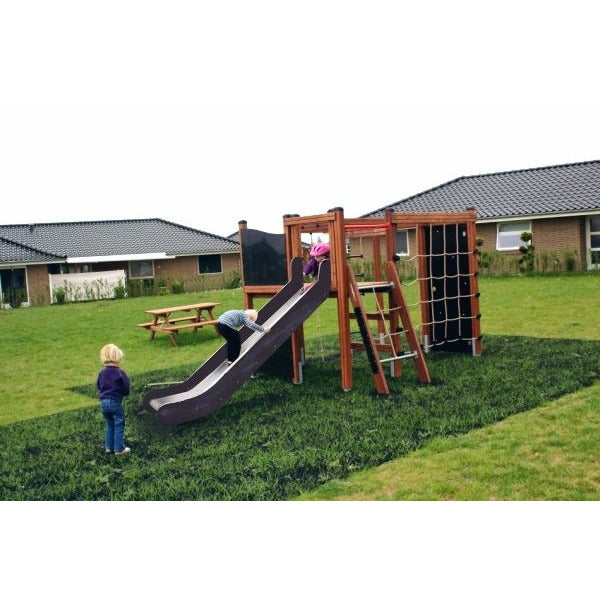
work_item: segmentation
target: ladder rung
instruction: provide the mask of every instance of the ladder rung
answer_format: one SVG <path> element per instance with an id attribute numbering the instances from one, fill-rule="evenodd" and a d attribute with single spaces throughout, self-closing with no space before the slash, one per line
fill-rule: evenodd
<path id="1" fill-rule="evenodd" d="M 392 282 L 362 282 L 357 285 L 358 289 L 361 293 L 368 291 L 389 291 L 395 288 Z"/>
<path id="2" fill-rule="evenodd" d="M 381 364 L 382 363 L 405 359 L 408 358 L 413 358 L 417 356 L 417 352 L 410 352 L 408 353 L 403 353 L 403 354 L 388 358 L 384 359 L 380 359 Z"/>
<path id="3" fill-rule="evenodd" d="M 390 314 L 388 313 L 369 313 L 365 312 L 365 317 L 369 320 L 383 321 L 390 318 Z M 356 319 L 356 315 L 352 314 L 349 315 L 351 319 Z"/>

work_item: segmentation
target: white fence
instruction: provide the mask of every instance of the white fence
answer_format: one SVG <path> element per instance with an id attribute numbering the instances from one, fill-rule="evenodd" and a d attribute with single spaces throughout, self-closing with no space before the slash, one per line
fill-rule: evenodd
<path id="1" fill-rule="evenodd" d="M 71 302 L 102 299 L 115 297 L 117 288 L 125 295 L 126 283 L 125 270 L 113 270 L 111 271 L 82 273 L 62 274 L 49 275 L 50 285 L 50 295 L 52 303 Z"/>

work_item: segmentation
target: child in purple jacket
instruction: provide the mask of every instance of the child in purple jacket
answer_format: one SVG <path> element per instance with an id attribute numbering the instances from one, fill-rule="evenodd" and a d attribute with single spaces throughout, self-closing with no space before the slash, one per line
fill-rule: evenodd
<path id="1" fill-rule="evenodd" d="M 125 446 L 124 441 L 125 416 L 123 406 L 123 398 L 130 393 L 130 381 L 128 376 L 120 367 L 124 356 L 122 350 L 113 344 L 108 344 L 101 349 L 100 358 L 104 366 L 97 378 L 97 388 L 100 405 L 106 424 L 105 435 L 105 453 L 113 452 L 117 455 L 125 454 L 130 452 L 130 448 Z"/>
<path id="2" fill-rule="evenodd" d="M 320 265 L 323 260 L 329 259 L 330 247 L 328 243 L 318 242 L 310 248 L 310 259 L 303 269 L 303 275 L 313 279 L 317 277 Z M 304 284 L 304 290 L 308 289 L 311 284 Z"/>

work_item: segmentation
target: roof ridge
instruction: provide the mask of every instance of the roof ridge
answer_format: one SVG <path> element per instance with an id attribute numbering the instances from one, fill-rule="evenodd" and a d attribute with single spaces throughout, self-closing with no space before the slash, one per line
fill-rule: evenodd
<path id="1" fill-rule="evenodd" d="M 62 259 L 66 259 L 66 255 L 58 255 L 48 251 L 24 244 L 8 238 L 4 236 L 0 236 L 0 240 L 4 241 L 24 249 L 40 253 L 40 254 L 44 254 L 48 256 Z"/>
<path id="2" fill-rule="evenodd" d="M 163 219 L 159 218 L 158 220 L 164 223 L 171 225 L 190 231 L 198 233 L 219 239 L 223 241 L 232 242 L 238 244 L 240 243 L 227 237 L 197 229 L 186 225 L 184 225 Z"/>
<path id="3" fill-rule="evenodd" d="M 457 178 L 457 179 L 467 179 L 489 177 L 500 175 L 538 171 L 543 171 L 590 164 L 600 163 L 600 160 L 590 160 L 579 162 L 545 166 L 543 167 L 534 167 L 504 171 L 464 176 Z M 455 180 L 446 183 L 452 183 L 457 180 Z"/>
<path id="4" fill-rule="evenodd" d="M 177 223 L 158 217 L 150 217 L 146 218 L 116 219 L 80 221 L 69 221 L 42 223 L 0 224 L 0 231 L 10 228 L 22 228 L 26 227 L 30 228 L 41 227 L 73 226 L 84 225 L 115 224 L 131 223 L 154 222 L 162 223 L 192 232 L 208 236 L 214 239 L 233 243 L 239 245 L 239 242 L 220 235 Z"/>
<path id="5" fill-rule="evenodd" d="M 163 221 L 162 219 L 155 217 L 150 218 L 141 218 L 119 219 L 91 220 L 63 221 L 59 222 L 25 223 L 0 224 L 0 229 L 11 227 L 34 227 L 49 226 L 72 225 L 99 224 L 104 223 L 108 224 L 113 223 L 137 222 L 152 221 Z"/>

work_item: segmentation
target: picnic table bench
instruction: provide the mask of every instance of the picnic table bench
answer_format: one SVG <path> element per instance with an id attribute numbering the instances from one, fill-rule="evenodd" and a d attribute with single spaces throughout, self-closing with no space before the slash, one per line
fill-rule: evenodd
<path id="1" fill-rule="evenodd" d="M 169 335 L 172 346 L 177 346 L 176 337 L 178 331 L 191 328 L 194 332 L 199 328 L 209 325 L 216 325 L 217 321 L 213 314 L 213 309 L 220 303 L 208 302 L 203 302 L 179 306 L 175 306 L 166 308 L 146 310 L 144 312 L 153 316 L 153 320 L 145 323 L 141 323 L 136 326 L 150 330 L 150 340 L 154 339 L 156 333 L 164 333 Z M 180 313 L 182 312 L 193 313 L 188 315 L 173 317 L 173 313 Z"/>

